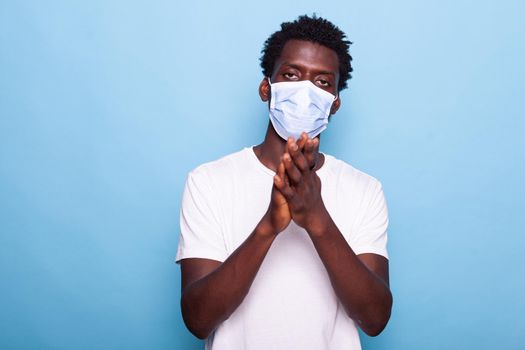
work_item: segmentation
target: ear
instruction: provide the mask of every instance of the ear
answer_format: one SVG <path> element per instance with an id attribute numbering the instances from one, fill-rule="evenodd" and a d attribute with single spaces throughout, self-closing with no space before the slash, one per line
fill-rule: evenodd
<path id="1" fill-rule="evenodd" d="M 330 111 L 330 115 L 332 115 L 336 113 L 340 107 L 341 106 L 341 102 L 340 95 L 338 95 L 337 98 L 332 104 Z"/>
<path id="2" fill-rule="evenodd" d="M 269 101 L 271 96 L 270 86 L 268 82 L 268 78 L 266 77 L 264 77 L 259 86 L 259 94 L 262 101 L 265 102 Z"/>

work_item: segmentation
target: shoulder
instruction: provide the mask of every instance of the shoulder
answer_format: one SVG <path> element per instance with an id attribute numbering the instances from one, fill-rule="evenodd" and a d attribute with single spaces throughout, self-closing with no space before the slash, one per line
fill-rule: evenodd
<path id="1" fill-rule="evenodd" d="M 356 168 L 344 161 L 327 154 L 325 154 L 325 164 L 326 162 L 328 176 L 339 185 L 345 185 L 365 189 L 381 189 L 382 186 L 380 181 L 376 178 Z"/>
<path id="2" fill-rule="evenodd" d="M 207 162 L 200 165 L 189 172 L 188 177 L 188 181 L 205 182 L 209 182 L 215 180 L 220 180 L 228 177 L 246 162 L 247 152 L 251 149 L 245 148 L 241 150 L 230 154 L 213 161 Z"/>

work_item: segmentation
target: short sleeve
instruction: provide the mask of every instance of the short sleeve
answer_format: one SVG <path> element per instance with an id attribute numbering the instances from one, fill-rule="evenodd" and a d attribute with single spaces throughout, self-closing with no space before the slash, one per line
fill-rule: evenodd
<path id="1" fill-rule="evenodd" d="M 352 239 L 351 246 L 356 254 L 373 253 L 381 255 L 388 259 L 387 244 L 387 230 L 389 221 L 388 216 L 388 210 L 381 183 L 376 180 L 368 187 L 367 199 L 361 221 L 356 228 L 355 234 Z"/>
<path id="2" fill-rule="evenodd" d="M 177 262 L 186 258 L 203 258 L 215 260 L 223 262 L 227 257 L 227 254 L 219 220 L 217 213 L 217 202 L 213 196 L 212 186 L 206 173 L 202 168 L 198 168 L 192 172 L 188 176 L 183 194 L 180 213 L 180 236 L 176 259 Z"/>

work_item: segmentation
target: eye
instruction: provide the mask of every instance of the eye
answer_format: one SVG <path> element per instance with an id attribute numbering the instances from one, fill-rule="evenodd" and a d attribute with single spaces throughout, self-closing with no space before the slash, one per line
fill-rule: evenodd
<path id="1" fill-rule="evenodd" d="M 295 74 L 291 72 L 286 72 L 282 74 L 283 77 L 289 80 L 298 80 L 298 76 Z"/>
<path id="2" fill-rule="evenodd" d="M 318 79 L 317 81 L 318 85 L 322 86 L 323 87 L 330 87 L 331 85 L 329 81 L 322 79 Z"/>

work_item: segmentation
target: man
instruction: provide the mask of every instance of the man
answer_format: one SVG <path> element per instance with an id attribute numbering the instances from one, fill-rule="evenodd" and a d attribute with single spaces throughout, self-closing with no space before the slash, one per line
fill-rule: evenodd
<path id="1" fill-rule="evenodd" d="M 263 143 L 198 167 L 188 175 L 181 208 L 181 235 L 177 257 L 182 273 L 181 309 L 186 325 L 195 336 L 206 340 L 206 348 L 215 350 L 230 349 L 361 349 L 357 327 L 373 337 L 380 333 L 390 318 L 392 298 L 389 288 L 387 253 L 386 249 L 388 217 L 381 185 L 377 180 L 330 156 L 319 153 L 319 134 L 327 125 L 329 116 L 335 114 L 342 103 L 338 93 L 344 88 L 352 70 L 346 35 L 326 19 L 302 16 L 293 22 L 286 23 L 266 41 L 261 60 L 264 77 L 259 86 L 261 100 L 269 103 L 270 120 Z"/>

